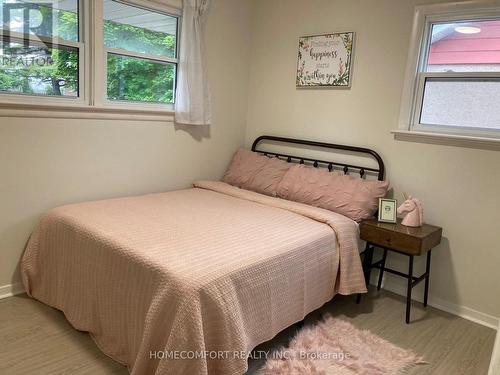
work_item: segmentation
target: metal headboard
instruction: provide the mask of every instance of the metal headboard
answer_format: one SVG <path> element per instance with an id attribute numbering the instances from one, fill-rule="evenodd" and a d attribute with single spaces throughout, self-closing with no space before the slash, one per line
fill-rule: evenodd
<path id="1" fill-rule="evenodd" d="M 340 168 L 345 175 L 351 171 L 356 171 L 362 179 L 368 172 L 375 173 L 380 181 L 384 180 L 385 169 L 383 161 L 379 154 L 373 150 L 366 148 L 344 145 L 334 144 L 315 141 L 295 139 L 273 136 L 263 135 L 254 140 L 252 147 L 252 151 L 260 153 L 269 156 L 273 156 L 291 162 L 297 162 L 301 164 L 310 163 L 315 167 L 323 165 L 331 171 Z M 323 148 L 346 151 L 359 154 L 366 154 L 375 159 L 378 164 L 378 168 L 369 167 L 343 163 L 339 162 L 321 160 L 306 157 L 296 156 L 270 151 L 266 151 L 258 148 L 260 142 L 269 141 L 287 144 L 291 144 L 304 145 Z"/>

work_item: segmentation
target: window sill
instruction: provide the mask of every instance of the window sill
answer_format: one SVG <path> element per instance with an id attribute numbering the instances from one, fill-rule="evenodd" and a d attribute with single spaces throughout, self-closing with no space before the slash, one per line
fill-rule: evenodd
<path id="1" fill-rule="evenodd" d="M 88 106 L 78 106 L 32 105 L 9 103 L 0 103 L 0 117 L 35 118 L 42 118 L 83 119 L 114 120 L 141 121 L 174 122 L 174 111 L 167 109 L 158 109 L 128 108 Z"/>
<path id="2" fill-rule="evenodd" d="M 403 130 L 394 130 L 390 132 L 394 135 L 394 139 L 400 141 L 416 142 L 423 143 L 444 145 L 479 149 L 500 151 L 500 139 L 483 137 L 476 137 L 456 135 L 435 133 Z"/>

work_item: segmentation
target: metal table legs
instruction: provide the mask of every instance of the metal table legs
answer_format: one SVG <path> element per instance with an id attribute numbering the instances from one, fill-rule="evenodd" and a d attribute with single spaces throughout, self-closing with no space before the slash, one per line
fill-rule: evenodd
<path id="1" fill-rule="evenodd" d="M 364 255 L 363 268 L 365 279 L 368 286 L 372 268 L 376 268 L 380 270 L 378 278 L 377 290 L 380 290 L 384 272 L 388 272 L 407 279 L 406 310 L 406 323 L 409 324 L 411 315 L 411 301 L 412 289 L 422 281 L 425 280 L 424 297 L 424 307 L 426 307 L 428 303 L 429 282 L 432 250 L 427 251 L 426 270 L 422 275 L 418 277 L 413 276 L 414 260 L 414 255 L 403 253 L 393 249 L 383 248 L 383 254 L 382 259 L 375 263 L 373 263 L 373 254 L 374 246 L 368 243 L 367 243 Z M 391 269 L 386 267 L 387 251 L 394 251 L 409 257 L 408 270 L 407 274 Z M 361 294 L 357 294 L 357 303 L 359 303 L 361 299 Z"/>

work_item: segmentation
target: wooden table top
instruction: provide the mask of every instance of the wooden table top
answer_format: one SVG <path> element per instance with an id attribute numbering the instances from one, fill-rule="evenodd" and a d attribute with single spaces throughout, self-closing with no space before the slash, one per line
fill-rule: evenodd
<path id="1" fill-rule="evenodd" d="M 376 245 L 412 255 L 420 255 L 430 250 L 441 242 L 442 228 L 435 225 L 425 224 L 421 227 L 408 227 L 401 224 L 402 219 L 398 219 L 397 223 L 387 223 L 379 222 L 375 219 L 370 219 L 360 223 L 360 235 L 362 239 Z"/>
<path id="2" fill-rule="evenodd" d="M 408 235 L 413 237 L 424 238 L 429 236 L 438 231 L 443 229 L 440 227 L 424 223 L 422 227 L 411 227 L 405 226 L 401 224 L 402 219 L 398 218 L 396 223 L 388 223 L 380 222 L 376 219 L 371 219 L 361 222 L 360 225 L 367 225 Z"/>

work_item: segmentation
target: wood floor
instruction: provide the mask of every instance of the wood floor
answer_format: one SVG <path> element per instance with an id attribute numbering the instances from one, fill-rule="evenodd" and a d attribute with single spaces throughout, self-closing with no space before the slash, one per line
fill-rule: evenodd
<path id="1" fill-rule="evenodd" d="M 306 324 L 314 324 L 321 311 L 350 321 L 359 328 L 367 329 L 399 346 L 411 349 L 423 356 L 429 364 L 416 367 L 408 374 L 415 375 L 437 374 L 448 375 L 482 375 L 487 373 L 496 331 L 432 308 L 425 310 L 415 303 L 412 312 L 413 322 L 409 325 L 404 324 L 404 301 L 402 297 L 384 291 L 377 293 L 372 291 L 369 297 L 364 297 L 360 305 L 355 304 L 352 297 L 337 297 L 317 312 L 310 314 L 306 319 Z M 23 295 L 0 300 L 0 375 L 23 375 L 27 374 L 46 375 L 58 374 L 75 375 L 88 375 L 128 374 L 127 370 L 100 352 L 88 334 L 76 331 L 67 322 L 62 313 L 29 298 Z M 277 335 L 271 342 L 261 345 L 256 349 L 263 350 L 286 344 L 297 330 L 292 327 Z M 249 374 L 257 374 L 264 361 L 252 360 L 249 364 Z"/>

